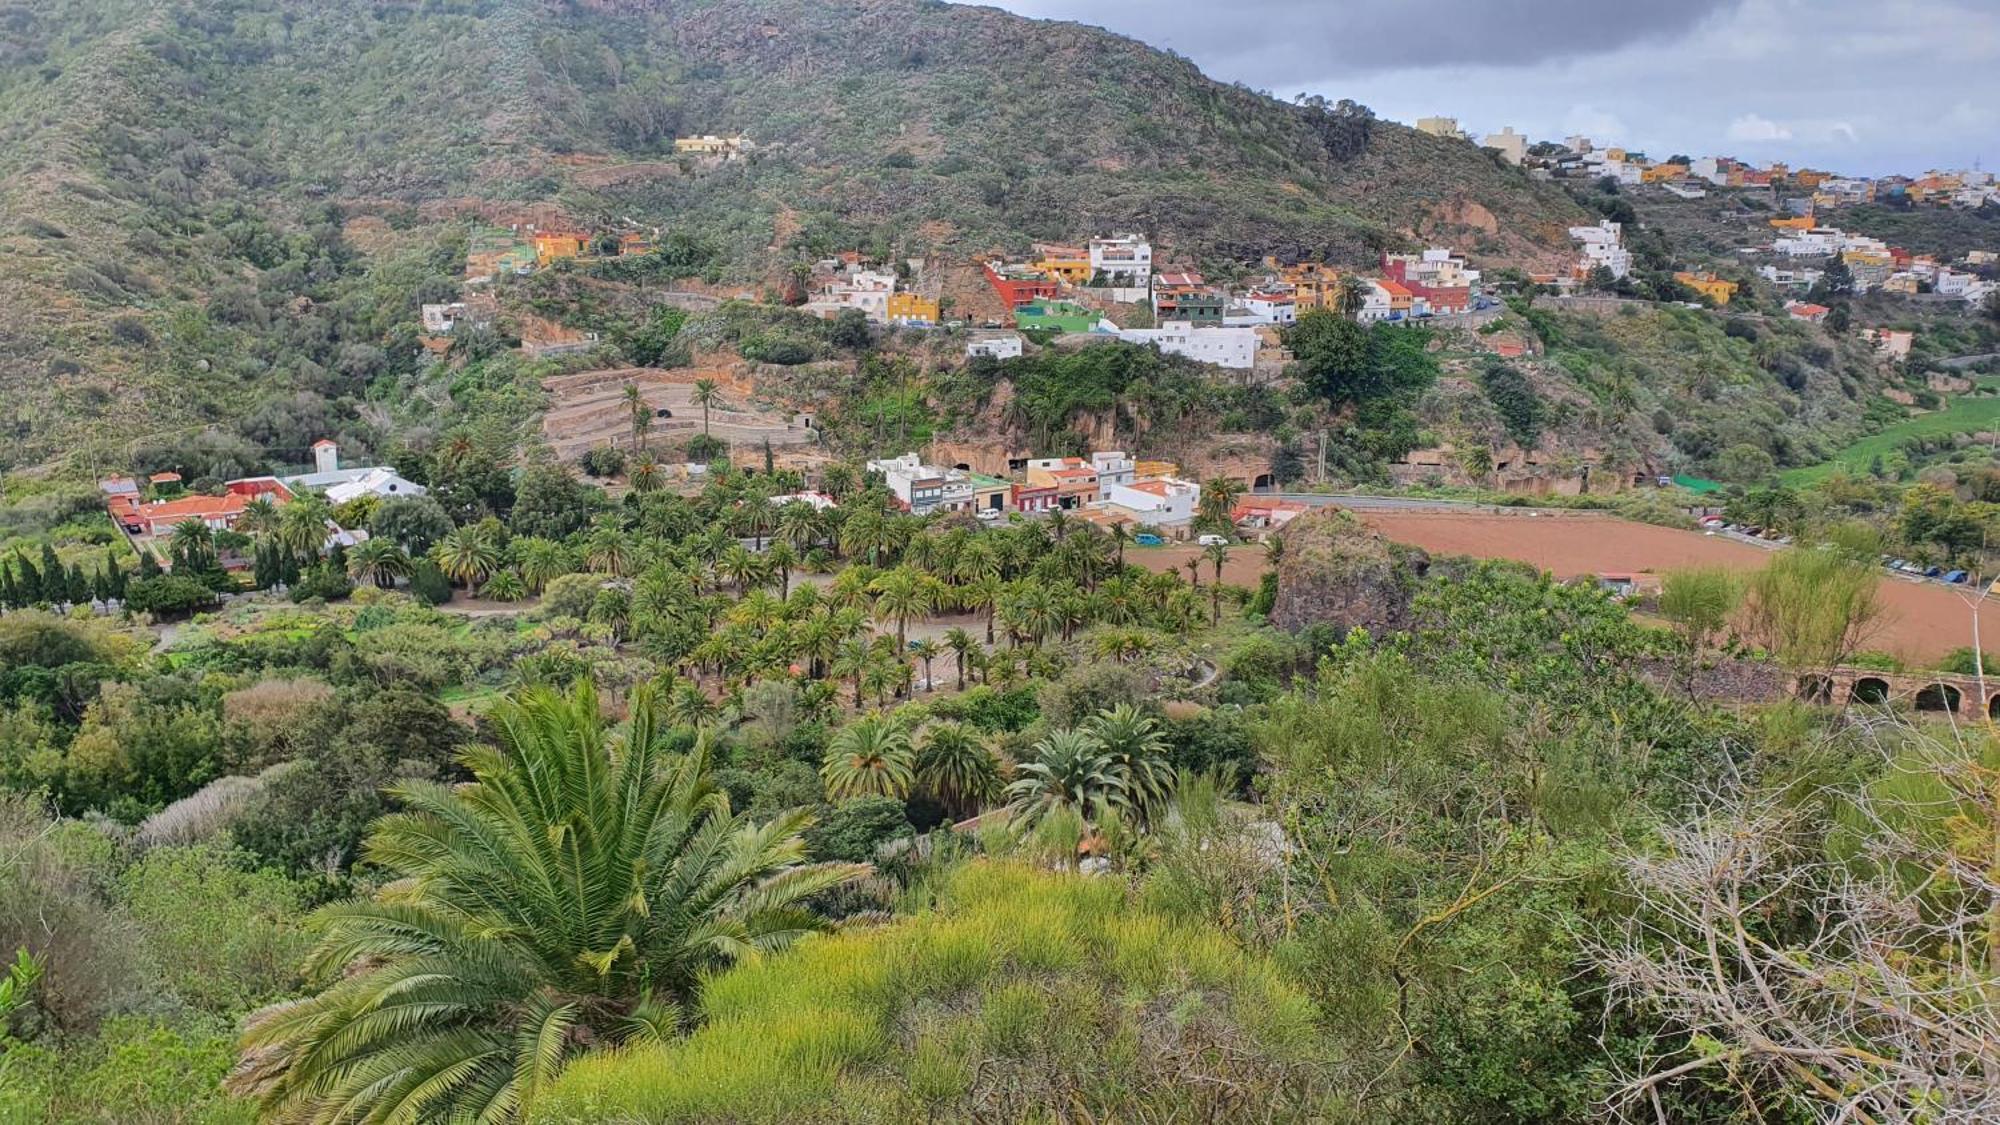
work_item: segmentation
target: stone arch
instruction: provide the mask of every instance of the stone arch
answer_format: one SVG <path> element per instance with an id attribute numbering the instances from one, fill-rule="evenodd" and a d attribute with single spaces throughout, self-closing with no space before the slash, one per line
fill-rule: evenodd
<path id="1" fill-rule="evenodd" d="M 1867 676 L 1855 679 L 1850 691 L 1849 702 L 1854 703 L 1880 706 L 1888 704 L 1890 697 L 1890 687 L 1887 680 L 1879 677 Z"/>
<path id="2" fill-rule="evenodd" d="M 1915 709 L 1921 712 L 1957 713 L 1963 695 L 1959 689 L 1949 684 L 1941 683 L 1933 683 L 1919 690 L 1915 697 Z"/>
<path id="3" fill-rule="evenodd" d="M 1275 482 L 1273 474 L 1267 472 L 1258 474 L 1252 480 L 1251 487 L 1253 492 L 1274 490 Z"/>
<path id="4" fill-rule="evenodd" d="M 1987 715 L 1990 720 L 2000 720 L 2000 694 L 1996 694 L 1989 701 L 1987 707 Z"/>
<path id="5" fill-rule="evenodd" d="M 971 467 L 968 463 L 960 462 L 953 467 L 959 471 L 967 472 L 971 471 Z"/>
<path id="6" fill-rule="evenodd" d="M 1834 685 L 1831 677 L 1817 673 L 1800 676 L 1796 686 L 1797 697 L 1804 702 L 1815 704 L 1827 704 L 1832 702 L 1834 693 Z"/>

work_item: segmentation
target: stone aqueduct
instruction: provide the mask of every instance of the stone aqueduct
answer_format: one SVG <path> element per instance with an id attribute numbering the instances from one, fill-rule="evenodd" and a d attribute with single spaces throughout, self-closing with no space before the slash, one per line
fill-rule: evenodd
<path id="1" fill-rule="evenodd" d="M 1987 677 L 1983 695 L 1976 677 L 1935 673 L 1893 673 L 1857 668 L 1838 668 L 1828 674 L 1809 674 L 1798 677 L 1794 689 L 1797 696 L 1805 701 L 1825 704 L 1885 706 L 1956 717 L 1967 720 L 2000 719 L 2000 668 Z"/>

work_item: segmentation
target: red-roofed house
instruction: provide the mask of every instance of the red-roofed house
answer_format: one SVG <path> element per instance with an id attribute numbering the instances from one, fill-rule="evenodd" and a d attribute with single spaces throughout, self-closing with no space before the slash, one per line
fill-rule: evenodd
<path id="1" fill-rule="evenodd" d="M 1068 510 L 1099 500 L 1099 483 L 1097 470 L 1091 463 L 1080 458 L 1049 458 L 1029 461 L 1026 474 L 1027 483 L 1032 486 L 1051 487 L 1056 491 L 1056 507 Z"/>
<path id="2" fill-rule="evenodd" d="M 280 505 L 293 499 L 290 490 L 273 476 L 243 479 L 227 482 L 223 496 L 194 495 L 140 505 L 130 514 L 138 524 L 137 533 L 156 535 L 169 534 L 174 526 L 192 519 L 199 519 L 215 531 L 231 528 L 251 501 L 265 496 Z M 130 529 L 133 522 L 114 510 L 113 514 Z"/>
<path id="3" fill-rule="evenodd" d="M 179 484 L 183 478 L 178 472 L 168 471 L 163 471 L 151 475 L 148 479 L 150 483 L 155 485 L 166 484 Z"/>
<path id="4" fill-rule="evenodd" d="M 1059 291 L 1059 282 L 1030 268 L 985 262 L 982 268 L 989 284 L 1010 309 L 1019 308 L 1037 299 L 1048 299 L 1056 297 Z"/>
<path id="5" fill-rule="evenodd" d="M 1170 478 L 1142 481 L 1127 485 L 1113 485 L 1106 492 L 1105 498 L 1111 505 L 1130 511 L 1141 523 L 1166 527 L 1185 525 L 1192 521 L 1200 496 L 1200 486 L 1190 482 Z"/>
<path id="6" fill-rule="evenodd" d="M 1823 322 L 1832 310 L 1824 305 L 1804 302 L 1792 301 L 1786 304 L 1785 308 L 1791 319 L 1815 324 Z"/>
<path id="7" fill-rule="evenodd" d="M 1252 529 L 1276 529 L 1282 527 L 1308 510 L 1307 505 L 1274 497 L 1246 496 L 1231 509 L 1231 520 L 1236 526 Z"/>

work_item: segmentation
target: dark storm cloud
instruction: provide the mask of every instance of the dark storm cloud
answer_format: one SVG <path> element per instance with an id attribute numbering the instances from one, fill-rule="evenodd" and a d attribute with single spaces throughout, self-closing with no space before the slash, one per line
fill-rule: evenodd
<path id="1" fill-rule="evenodd" d="M 1559 60 L 1682 35 L 1713 14 L 1736 6 L 1739 0 L 1683 0 L 1677 4 L 1619 0 L 1451 0 L 1309 3 L 1287 0 L 1000 0 L 1001 6 L 1022 14 L 1096 24 L 1172 48 L 1227 72 L 1253 65 L 1276 81 L 1450 64 L 1528 65 Z"/>

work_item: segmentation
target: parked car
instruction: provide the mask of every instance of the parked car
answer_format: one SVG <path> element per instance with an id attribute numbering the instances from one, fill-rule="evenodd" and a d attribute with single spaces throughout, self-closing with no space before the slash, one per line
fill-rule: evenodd
<path id="1" fill-rule="evenodd" d="M 990 522 L 997 521 L 1002 518 L 1003 513 L 996 509 L 988 508 L 978 509 L 975 515 L 977 519 Z"/>
<path id="2" fill-rule="evenodd" d="M 1210 533 L 1200 535 L 1197 540 L 1198 545 L 1205 547 L 1218 545 L 1223 546 L 1229 545 L 1230 541 L 1227 537 L 1217 534 Z"/>
<path id="3" fill-rule="evenodd" d="M 1942 567 L 1933 565 L 1926 568 L 1922 571 L 1923 576 L 1931 578 L 1939 578 L 1944 573 Z"/>
<path id="4" fill-rule="evenodd" d="M 1136 545 L 1144 547 L 1155 547 L 1163 545 L 1164 541 L 1160 536 L 1149 533 L 1141 533 L 1134 536 L 1133 540 Z"/>
<path id="5" fill-rule="evenodd" d="M 1942 580 L 1948 583 L 1957 584 L 1965 584 L 1969 579 L 1967 572 L 1960 570 L 1953 570 L 1946 573 L 1942 576 Z"/>

